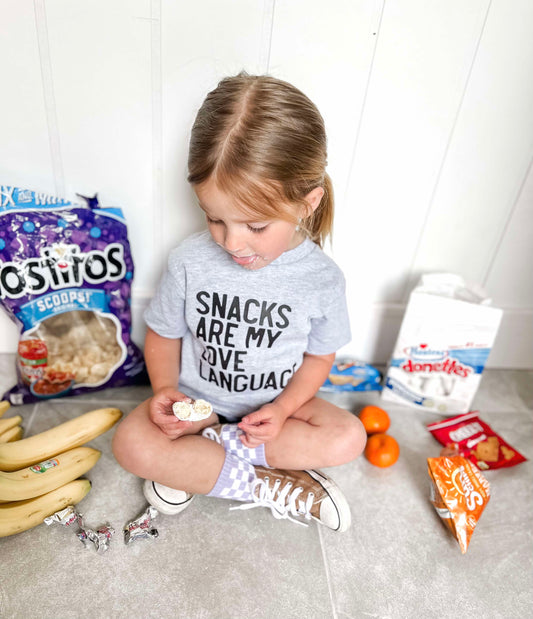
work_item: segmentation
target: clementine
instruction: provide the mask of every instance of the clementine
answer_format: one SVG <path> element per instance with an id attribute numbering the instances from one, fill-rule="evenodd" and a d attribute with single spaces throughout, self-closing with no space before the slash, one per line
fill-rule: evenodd
<path id="1" fill-rule="evenodd" d="M 367 434 L 380 433 L 386 432 L 390 426 L 390 419 L 386 411 L 377 406 L 372 405 L 368 405 L 363 408 L 359 414 L 359 418 L 363 424 Z"/>
<path id="2" fill-rule="evenodd" d="M 384 433 L 378 433 L 369 436 L 364 453 L 369 462 L 375 466 L 383 468 L 393 465 L 399 459 L 400 449 L 398 443 L 392 436 Z"/>

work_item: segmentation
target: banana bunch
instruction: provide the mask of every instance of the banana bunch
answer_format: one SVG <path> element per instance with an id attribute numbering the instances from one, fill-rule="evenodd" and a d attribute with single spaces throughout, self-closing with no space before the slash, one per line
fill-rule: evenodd
<path id="1" fill-rule="evenodd" d="M 121 410 L 114 408 L 103 408 L 86 413 L 34 436 L 23 439 L 0 442 L 0 537 L 8 536 L 32 528 L 57 511 L 81 501 L 91 488 L 90 480 L 77 478 L 93 467 L 101 455 L 100 451 L 83 445 L 111 428 L 122 416 Z M 16 416 L 2 421 L 8 421 L 12 424 L 8 430 L 17 427 L 21 420 Z M 0 405 L 0 416 L 8 409 Z"/>
<path id="2" fill-rule="evenodd" d="M 23 434 L 22 428 L 20 424 L 22 421 L 22 417 L 19 415 L 6 419 L 0 419 L 0 443 L 5 443 L 21 439 Z M 0 416 L 1 418 L 10 407 L 9 401 L 0 401 Z"/>

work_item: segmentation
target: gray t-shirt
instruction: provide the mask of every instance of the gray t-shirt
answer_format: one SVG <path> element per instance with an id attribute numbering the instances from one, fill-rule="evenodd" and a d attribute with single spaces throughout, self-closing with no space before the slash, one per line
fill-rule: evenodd
<path id="1" fill-rule="evenodd" d="M 301 364 L 305 352 L 318 355 L 334 353 L 351 339 L 345 295 L 345 281 L 341 270 L 318 246 L 308 239 L 261 269 L 248 270 L 237 264 L 212 239 L 207 231 L 191 236 L 170 253 L 167 269 L 144 316 L 149 327 L 161 336 L 168 338 L 182 338 L 181 363 L 179 389 L 192 398 L 204 398 L 212 403 L 215 411 L 233 420 L 238 419 L 271 401 L 282 391 Z"/>

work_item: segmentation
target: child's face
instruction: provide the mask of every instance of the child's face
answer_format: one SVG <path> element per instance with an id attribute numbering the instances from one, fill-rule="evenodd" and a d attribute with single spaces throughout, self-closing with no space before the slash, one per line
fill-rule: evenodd
<path id="1" fill-rule="evenodd" d="M 253 219 L 243 211 L 229 194 L 220 190 L 213 180 L 209 179 L 203 183 L 194 187 L 200 206 L 205 213 L 209 231 L 215 242 L 227 252 L 236 263 L 249 270 L 258 270 L 269 264 L 286 251 L 294 248 L 301 242 L 303 237 L 296 230 L 296 224 L 281 219 L 269 220 L 263 220 Z"/>

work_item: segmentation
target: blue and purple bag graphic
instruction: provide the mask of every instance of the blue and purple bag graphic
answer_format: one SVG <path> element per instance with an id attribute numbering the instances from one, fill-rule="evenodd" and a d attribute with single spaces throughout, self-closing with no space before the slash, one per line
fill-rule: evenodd
<path id="1" fill-rule="evenodd" d="M 17 405 L 39 400 L 146 381 L 146 373 L 142 353 L 131 339 L 131 316 L 130 299 L 134 270 L 125 220 L 120 208 L 101 208 L 96 197 L 84 199 L 85 203 L 75 203 L 32 191 L 9 186 L 0 186 L 0 303 L 20 330 L 17 354 L 17 384 L 4 394 L 4 398 Z"/>

